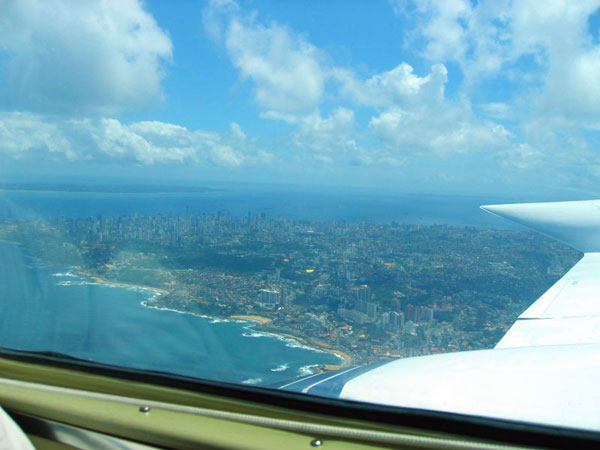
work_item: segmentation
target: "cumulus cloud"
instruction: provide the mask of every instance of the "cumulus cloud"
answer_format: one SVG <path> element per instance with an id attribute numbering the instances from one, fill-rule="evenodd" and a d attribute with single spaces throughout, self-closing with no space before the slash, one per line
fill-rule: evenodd
<path id="1" fill-rule="evenodd" d="M 275 114 L 292 114 L 309 112 L 317 106 L 322 96 L 328 71 L 322 65 L 320 51 L 303 36 L 283 25 L 273 21 L 266 25 L 259 22 L 255 14 L 242 15 L 237 4 L 231 1 L 212 1 L 203 13 L 203 23 L 208 34 L 224 44 L 232 63 L 239 71 L 241 78 L 252 83 L 255 99 L 260 108 Z"/>
<path id="2" fill-rule="evenodd" d="M 464 153 L 487 146 L 499 144 L 507 135 L 506 130 L 491 123 L 479 124 L 467 106 L 448 101 L 444 95 L 449 73 L 443 64 L 432 64 L 431 72 L 423 76 L 415 74 L 411 65 L 403 62 L 390 70 L 377 73 L 364 81 L 350 69 L 324 64 L 325 56 L 301 35 L 288 28 L 273 22 L 267 25 L 259 23 L 256 14 L 243 15 L 236 3 L 228 2 L 211 3 L 205 11 L 204 20 L 208 32 L 223 43 L 233 64 L 244 78 L 252 80 L 256 101 L 262 110 L 261 116 L 268 119 L 285 121 L 298 127 L 292 134 L 291 146 L 304 154 L 310 153 L 320 162 L 347 160 L 368 164 L 387 159 L 398 162 L 407 155 L 427 151 L 439 154 Z M 328 117 L 321 117 L 319 106 L 323 101 L 323 88 L 328 81 L 336 81 L 327 85 L 333 89 L 328 96 L 339 101 L 351 101 L 360 107 L 382 109 L 371 120 L 367 131 L 384 144 L 375 151 L 373 147 L 363 148 L 357 137 L 354 112 L 347 107 L 336 107 Z M 379 153 L 375 158 L 368 155 L 374 152 Z"/>
<path id="3" fill-rule="evenodd" d="M 115 119 L 51 119 L 35 114 L 12 113 L 0 116 L 0 153 L 4 156 L 13 159 L 42 159 L 54 161 L 118 162 L 125 164 L 151 165 L 158 164 L 190 164 L 232 167 L 268 160 L 271 155 L 238 145 L 243 132 L 238 124 L 232 125 L 233 133 L 223 135 L 201 131 L 191 131 L 182 126 L 156 121 L 145 121 L 126 125 Z"/>
<path id="4" fill-rule="evenodd" d="M 589 29 L 589 19 L 600 7 L 600 0 L 585 0 L 574 2 L 555 0 L 544 2 L 543 8 L 536 1 L 494 0 L 483 0 L 473 5 L 467 0 L 454 0 L 442 1 L 423 0 L 411 2 L 396 2 L 396 10 L 400 16 L 408 11 L 417 14 L 417 38 L 424 41 L 421 50 L 423 57 L 435 62 L 454 61 L 459 64 L 468 83 L 476 86 L 482 79 L 500 75 L 520 86 L 533 86 L 533 97 L 528 103 L 529 109 L 534 102 L 539 112 L 549 112 L 567 117 L 589 118 L 600 113 L 600 47 Z"/>
<path id="5" fill-rule="evenodd" d="M 29 114 L 16 113 L 3 116 L 0 122 L 0 151 L 3 155 L 13 159 L 25 159 L 34 155 L 44 154 L 48 159 L 67 160 L 76 160 L 80 157 L 63 134 L 59 124 L 47 122 Z"/>
<path id="6" fill-rule="evenodd" d="M 419 49 L 421 56 L 431 61 L 440 62 L 454 61 L 460 63 L 466 78 L 474 78 L 497 71 L 505 62 L 514 57 L 510 23 L 511 0 L 480 1 L 474 6 L 470 0 L 449 0 L 445 1 L 427 0 L 398 0 L 393 2 L 397 15 L 411 21 L 413 31 L 407 35 L 407 44 Z"/>
<path id="7" fill-rule="evenodd" d="M 401 63 L 394 69 L 374 75 L 365 81 L 359 80 L 352 71 L 336 69 L 333 76 L 341 83 L 341 94 L 352 99 L 362 105 L 375 106 L 387 106 L 395 104 L 422 104 L 426 102 L 430 104 L 436 104 L 443 100 L 445 87 L 447 80 L 447 71 L 444 65 L 438 64 L 432 66 L 431 74 L 421 77 L 414 74 L 412 66 L 406 63 Z"/>
<path id="8" fill-rule="evenodd" d="M 171 58 L 172 46 L 169 36 L 160 28 L 138 0 L 107 1 L 23 0 L 7 0 L 1 3 L 0 24 L 0 109 L 73 114 L 105 114 L 138 108 L 161 96 L 160 82 L 164 75 L 164 63 Z"/>
<path id="9" fill-rule="evenodd" d="M 567 186 L 575 179 L 597 183 L 597 174 L 588 168 L 598 165 L 597 132 L 600 126 L 600 46 L 592 15 L 599 12 L 600 0 L 585 0 L 574 2 L 551 0 L 540 6 L 540 2 L 527 0 L 483 0 L 476 2 L 465 0 L 400 0 L 392 3 L 399 18 L 410 21 L 412 31 L 408 32 L 405 48 L 409 48 L 430 62 L 459 68 L 463 80 L 459 92 L 460 101 L 443 101 L 437 111 L 419 111 L 399 103 L 384 110 L 370 121 L 371 130 L 387 145 L 439 154 L 442 148 L 460 153 L 467 148 L 486 150 L 482 155 L 487 162 L 511 173 L 524 172 L 559 180 Z M 467 102 L 474 96 L 479 102 L 474 112 Z M 447 77 L 457 76 L 454 70 Z"/>
<path id="10" fill-rule="evenodd" d="M 407 53 L 430 63 L 431 70 L 419 73 L 406 61 L 398 61 L 387 70 L 381 70 L 364 77 L 352 68 L 338 65 L 304 35 L 275 21 L 261 22 L 257 12 L 245 13 L 234 0 L 213 0 L 205 10 L 203 18 L 206 32 L 220 43 L 243 80 L 249 81 L 261 118 L 283 121 L 294 128 L 291 134 L 279 140 L 280 154 L 289 161 L 310 161 L 319 165 L 402 165 L 426 156 L 446 161 L 456 155 L 477 154 L 483 164 L 523 171 L 549 167 L 570 166 L 597 159 L 581 132 L 581 122 L 573 124 L 575 118 L 585 116 L 587 128 L 598 129 L 600 108 L 600 47 L 588 32 L 590 14 L 597 10 L 600 0 L 573 2 L 555 0 L 546 2 L 542 10 L 537 2 L 505 0 L 443 0 L 392 1 L 397 14 L 410 22 L 412 31 L 405 31 Z M 462 71 L 458 91 L 446 96 L 448 82 L 456 84 L 457 66 Z M 245 142 L 232 123 L 230 134 Z M 470 99 L 474 91 L 478 93 L 475 108 Z M 496 86 L 507 91 L 489 95 Z M 477 91 L 487 81 L 493 86 Z"/>
<path id="11" fill-rule="evenodd" d="M 318 111 L 312 114 L 302 117 L 298 123 L 298 130 L 294 133 L 293 138 L 294 145 L 299 149 L 305 151 L 310 150 L 314 152 L 319 156 L 318 160 L 324 161 L 328 161 L 330 157 L 324 154 L 337 152 L 339 158 L 339 153 L 356 150 L 357 146 L 356 143 L 352 138 L 355 121 L 354 114 L 351 110 L 344 108 L 338 108 L 327 117 L 323 118 Z"/>
<path id="12" fill-rule="evenodd" d="M 497 160 L 502 167 L 520 169 L 529 169 L 541 167 L 545 158 L 544 153 L 539 149 L 527 143 L 521 143 L 517 145 L 507 147 L 495 155 Z"/>
<path id="13" fill-rule="evenodd" d="M 287 112 L 307 111 L 315 107 L 318 103 L 323 92 L 324 75 L 317 61 L 317 49 L 299 36 L 294 35 L 286 28 L 273 23 L 268 27 L 258 24 L 246 24 L 235 18 L 231 23 L 227 32 L 226 45 L 234 65 L 239 69 L 243 78 L 250 78 L 253 82 L 257 102 L 264 108 Z"/>
<path id="14" fill-rule="evenodd" d="M 501 125 L 491 122 L 481 121 L 468 113 L 468 109 L 449 104 L 440 109 L 436 109 L 425 107 L 417 109 L 408 110 L 397 106 L 391 107 L 371 119 L 369 125 L 373 133 L 389 148 L 397 152 L 408 154 L 433 154 L 439 156 L 444 156 L 481 151 L 494 151 L 508 144 L 511 139 L 510 133 Z"/>
<path id="15" fill-rule="evenodd" d="M 478 151 L 492 151 L 510 142 L 511 135 L 503 126 L 490 121 L 478 118 L 472 111 L 468 101 L 451 100 L 445 97 L 445 89 L 448 79 L 448 72 L 444 64 L 434 64 L 429 74 L 419 77 L 408 63 L 402 63 L 394 69 L 377 74 L 363 81 L 347 70 L 337 72 L 336 76 L 341 85 L 341 93 L 362 106 L 372 106 L 380 111 L 371 117 L 368 130 L 388 149 L 390 157 L 403 157 L 420 154 L 430 154 L 441 156 Z M 363 157 L 363 161 L 369 160 Z"/>

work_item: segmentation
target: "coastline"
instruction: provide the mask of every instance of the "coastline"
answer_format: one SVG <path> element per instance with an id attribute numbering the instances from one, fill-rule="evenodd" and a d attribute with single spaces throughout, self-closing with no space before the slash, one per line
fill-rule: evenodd
<path id="1" fill-rule="evenodd" d="M 236 319 L 250 321 L 258 322 L 260 325 L 264 325 L 272 322 L 272 319 L 267 317 L 256 315 L 231 315 L 227 318 Z"/>
<path id="2" fill-rule="evenodd" d="M 269 331 L 298 341 L 299 342 L 310 347 L 314 347 L 318 349 L 338 356 L 344 361 L 341 367 L 351 366 L 353 359 L 348 353 L 341 350 L 332 348 L 329 344 L 318 340 L 306 337 L 302 337 L 283 332 L 278 332 L 277 327 L 273 327 Z M 270 318 L 258 315 L 232 315 L 227 318 L 252 321 L 257 322 L 261 325 L 271 324 L 272 319 Z"/>
<path id="3" fill-rule="evenodd" d="M 346 366 L 350 366 L 352 363 L 352 357 L 348 354 L 340 350 L 334 349 L 336 350 L 330 349 L 326 350 L 337 355 L 344 359 L 344 363 L 342 367 Z"/>
<path id="4" fill-rule="evenodd" d="M 123 282 L 113 281 L 108 280 L 101 277 L 78 269 L 78 273 L 86 277 L 92 278 L 96 283 L 102 284 L 121 287 L 128 288 L 132 288 L 151 291 L 161 295 L 168 295 L 169 291 L 159 288 L 149 286 Z"/>
<path id="5" fill-rule="evenodd" d="M 283 332 L 278 332 L 276 327 L 272 327 L 275 329 L 270 332 L 296 340 L 305 345 L 316 348 L 335 355 L 341 358 L 343 362 L 340 367 L 346 367 L 352 364 L 353 358 L 347 353 L 341 350 L 332 348 L 329 344 L 318 340 L 306 337 L 302 337 Z M 132 288 L 146 290 L 162 295 L 169 295 L 168 291 L 164 289 L 131 283 L 111 281 L 77 268 L 79 274 L 91 278 L 97 283 L 127 288 Z M 273 319 L 267 317 L 254 314 L 249 315 L 245 314 L 236 314 L 226 317 L 230 319 L 244 320 L 258 323 L 261 327 L 272 323 Z M 212 317 L 215 319 L 221 319 L 218 317 Z M 176 310 L 179 312 L 186 312 L 184 311 Z"/>
<path id="6" fill-rule="evenodd" d="M 351 356 L 345 352 L 340 350 L 331 348 L 329 344 L 309 338 L 301 337 L 287 333 L 279 333 L 292 339 L 297 340 L 305 345 L 315 347 L 319 349 L 336 355 L 344 360 L 342 367 L 350 366 L 353 360 Z"/>

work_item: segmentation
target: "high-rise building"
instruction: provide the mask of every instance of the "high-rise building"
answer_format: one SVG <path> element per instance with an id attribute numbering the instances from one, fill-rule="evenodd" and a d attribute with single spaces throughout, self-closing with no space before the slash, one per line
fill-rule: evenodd
<path id="1" fill-rule="evenodd" d="M 261 302 L 265 303 L 274 304 L 279 302 L 279 292 L 274 290 L 266 289 L 262 289 L 260 290 L 261 298 L 260 296 Z"/>
<path id="2" fill-rule="evenodd" d="M 280 304 L 283 306 L 287 306 L 291 305 L 291 302 L 292 296 L 288 294 L 287 290 L 284 288 L 281 289 L 280 298 Z"/>
<path id="3" fill-rule="evenodd" d="M 401 330 L 404 324 L 404 315 L 401 311 L 400 313 L 393 311 L 392 310 L 389 314 L 389 328 L 394 331 L 399 330 Z"/>
<path id="4" fill-rule="evenodd" d="M 433 309 L 432 309 L 428 307 L 423 307 L 423 306 L 419 308 L 420 312 L 420 320 L 423 321 L 432 321 L 433 319 L 433 313 L 434 315 Z"/>
<path id="5" fill-rule="evenodd" d="M 368 317 L 372 319 L 376 319 L 377 317 L 377 313 L 378 307 L 377 309 L 377 304 L 369 302 L 366 302 L 367 309 L 367 313 Z"/>
<path id="6" fill-rule="evenodd" d="M 411 304 L 407 304 L 406 307 L 406 319 L 409 321 L 416 321 L 416 312 L 417 308 L 415 306 Z"/>
<path id="7" fill-rule="evenodd" d="M 390 318 L 390 314 L 392 313 L 387 312 L 383 312 L 385 313 L 382 313 L 379 320 L 380 320 L 381 325 L 385 328 L 389 328 L 390 324 L 391 326 Z"/>
<path id="8" fill-rule="evenodd" d="M 359 299 L 363 301 L 370 301 L 371 297 L 371 293 L 370 288 L 366 285 L 361 285 L 357 293 Z"/>
<path id="9" fill-rule="evenodd" d="M 355 310 L 360 312 L 364 314 L 367 314 L 368 302 L 359 298 L 358 297 L 355 301 Z"/>

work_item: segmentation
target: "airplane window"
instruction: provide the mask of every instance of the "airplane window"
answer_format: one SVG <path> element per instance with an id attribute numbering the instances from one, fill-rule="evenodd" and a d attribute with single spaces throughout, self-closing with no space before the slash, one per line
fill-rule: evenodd
<path id="1" fill-rule="evenodd" d="M 600 102 L 599 2 L 401 1 L 331 2 L 213 0 L 204 2 L 129 1 L 125 2 L 15 1 L 0 4 L 0 348 L 9 351 L 220 382 L 301 392 L 305 394 L 599 431 L 592 381 L 600 374 L 600 312 L 593 302 L 597 292 L 597 197 Z"/>

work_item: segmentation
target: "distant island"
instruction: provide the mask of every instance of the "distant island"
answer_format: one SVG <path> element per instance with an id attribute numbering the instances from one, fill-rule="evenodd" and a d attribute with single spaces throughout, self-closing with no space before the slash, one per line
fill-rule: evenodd
<path id="1" fill-rule="evenodd" d="M 202 193 L 212 191 L 222 191 L 222 189 L 216 189 L 200 186 L 155 185 L 126 185 L 116 184 L 112 185 L 108 184 L 96 185 L 53 183 L 52 183 L 0 183 L 0 190 L 13 191 L 61 192 L 86 193 Z"/>

